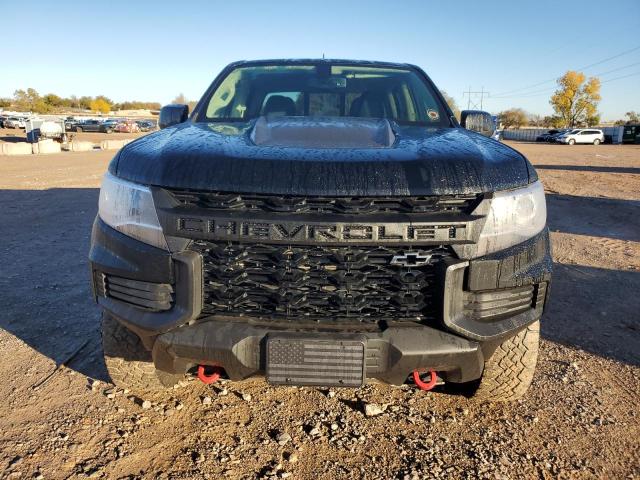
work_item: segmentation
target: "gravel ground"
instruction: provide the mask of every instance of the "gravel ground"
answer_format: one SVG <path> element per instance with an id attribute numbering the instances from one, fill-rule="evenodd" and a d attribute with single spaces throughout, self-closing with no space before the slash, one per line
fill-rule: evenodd
<path id="1" fill-rule="evenodd" d="M 556 264 L 550 306 L 543 322 L 538 374 L 526 399 L 514 404 L 482 405 L 458 396 L 373 384 L 361 389 L 270 388 L 259 380 L 210 386 L 189 382 L 163 396 L 137 398 L 110 385 L 100 354 L 97 308 L 90 301 L 86 258 L 91 223 L 96 212 L 99 180 L 111 156 L 110 152 L 64 153 L 59 155 L 0 158 L 0 223 L 4 234 L 0 249 L 0 431 L 0 478 L 356 478 L 360 479 L 485 478 L 640 478 L 640 423 L 638 405 L 640 393 L 640 221 L 640 146 L 562 146 L 509 143 L 532 159 L 548 191 L 549 217 Z M 90 341 L 76 359 L 38 390 L 32 388 L 62 360 L 86 340 Z"/>

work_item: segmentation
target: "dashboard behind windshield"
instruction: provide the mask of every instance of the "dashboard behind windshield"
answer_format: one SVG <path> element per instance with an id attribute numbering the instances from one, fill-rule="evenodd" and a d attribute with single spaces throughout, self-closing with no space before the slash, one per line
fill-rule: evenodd
<path id="1" fill-rule="evenodd" d="M 399 123 L 437 127 L 452 126 L 448 114 L 429 84 L 415 71 L 411 69 L 355 65 L 331 64 L 325 62 L 314 65 L 301 65 L 297 64 L 240 66 L 233 69 L 225 76 L 205 102 L 204 109 L 199 115 L 198 121 L 217 121 L 226 122 L 251 120 L 261 116 L 348 117 L 385 118 Z"/>

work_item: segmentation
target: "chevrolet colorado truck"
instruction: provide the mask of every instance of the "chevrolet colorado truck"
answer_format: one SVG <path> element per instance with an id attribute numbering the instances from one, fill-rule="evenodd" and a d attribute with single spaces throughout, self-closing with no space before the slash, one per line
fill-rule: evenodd
<path id="1" fill-rule="evenodd" d="M 409 64 L 321 59 L 305 60 L 240 61 L 225 67 L 190 114 L 186 105 L 169 105 L 160 110 L 160 130 L 126 145 L 114 157 L 103 180 L 89 254 L 93 294 L 103 312 L 102 329 L 104 356 L 113 383 L 136 392 L 170 387 L 191 374 L 209 384 L 222 376 L 236 382 L 257 375 L 274 385 L 359 387 L 371 379 L 397 385 L 409 382 L 422 389 L 451 387 L 482 400 L 514 400 L 525 394 L 534 375 L 539 339 L 539 324 L 548 295 L 552 266 L 543 187 L 532 165 L 522 154 L 490 138 L 496 127 L 487 112 L 463 111 L 459 123 L 436 87 L 420 68 Z"/>

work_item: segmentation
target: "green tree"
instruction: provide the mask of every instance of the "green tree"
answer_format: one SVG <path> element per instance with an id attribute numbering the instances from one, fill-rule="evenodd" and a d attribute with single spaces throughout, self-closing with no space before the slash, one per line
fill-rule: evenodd
<path id="1" fill-rule="evenodd" d="M 517 128 L 528 125 L 528 115 L 523 109 L 519 108 L 512 108 L 498 113 L 498 121 L 506 128 L 514 127 Z"/>
<path id="2" fill-rule="evenodd" d="M 44 103 L 52 107 L 59 107 L 63 106 L 63 99 L 57 95 L 53 94 L 54 93 L 50 93 L 46 95 L 43 98 Z"/>
<path id="3" fill-rule="evenodd" d="M 543 123 L 543 118 L 541 115 L 537 114 L 529 114 L 528 119 L 528 123 L 530 126 L 534 126 L 538 127 L 542 125 Z"/>
<path id="4" fill-rule="evenodd" d="M 161 107 L 160 103 L 156 102 L 127 101 L 125 101 L 116 105 L 117 109 L 122 110 L 137 110 L 142 109 L 155 110 L 159 110 Z"/>
<path id="5" fill-rule="evenodd" d="M 188 100 L 187 99 L 183 93 L 180 93 L 173 99 L 171 103 L 174 104 L 188 104 Z"/>
<path id="6" fill-rule="evenodd" d="M 596 118 L 598 102 L 601 100 L 600 91 L 600 82 L 598 78 L 593 77 L 586 80 L 584 73 L 573 71 L 569 71 L 557 80 L 558 88 L 550 100 L 556 114 L 562 118 L 565 126 L 570 127 L 583 124 L 588 124 Z"/>
<path id="7" fill-rule="evenodd" d="M 627 116 L 627 120 L 619 120 L 615 122 L 616 125 L 635 124 L 640 124 L 640 115 L 634 111 L 630 111 L 625 113 L 626 118 Z"/>
<path id="8" fill-rule="evenodd" d="M 0 98 L 0 107 L 3 108 L 9 107 L 13 104 L 12 103 L 11 99 L 7 98 Z"/>
<path id="9" fill-rule="evenodd" d="M 561 128 L 563 124 L 563 122 L 562 118 L 556 115 L 551 115 L 553 116 L 545 116 L 542 122 L 542 125 L 547 128 Z"/>
<path id="10" fill-rule="evenodd" d="M 36 90 L 32 88 L 28 88 L 26 91 L 21 89 L 14 91 L 14 104 L 16 109 L 26 111 L 36 111 L 38 105 L 42 100 L 40 96 Z"/>
<path id="11" fill-rule="evenodd" d="M 187 99 L 183 93 L 181 93 L 173 99 L 171 103 L 174 104 L 184 104 L 189 106 L 189 110 L 191 113 L 195 107 L 197 103 L 197 101 L 191 101 Z"/>
<path id="12" fill-rule="evenodd" d="M 440 91 L 444 98 L 447 103 L 457 119 L 460 120 L 460 110 L 454 98 L 449 95 L 446 91 L 442 90 Z"/>
<path id="13" fill-rule="evenodd" d="M 87 96 L 83 96 L 78 99 L 78 106 L 77 108 L 85 109 L 86 110 L 90 110 L 91 108 L 92 97 Z"/>

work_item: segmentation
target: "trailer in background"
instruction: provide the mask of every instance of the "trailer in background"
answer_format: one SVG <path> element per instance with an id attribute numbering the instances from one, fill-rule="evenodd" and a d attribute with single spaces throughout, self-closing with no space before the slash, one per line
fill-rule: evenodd
<path id="1" fill-rule="evenodd" d="M 62 143 L 66 143 L 68 139 L 67 137 L 64 120 L 60 119 L 34 119 L 32 118 L 27 120 L 25 129 L 27 138 L 27 142 L 36 143 L 42 139 L 52 139 Z"/>
<path id="2" fill-rule="evenodd" d="M 623 127 L 622 143 L 627 144 L 640 144 L 640 125 L 624 125 Z"/>

